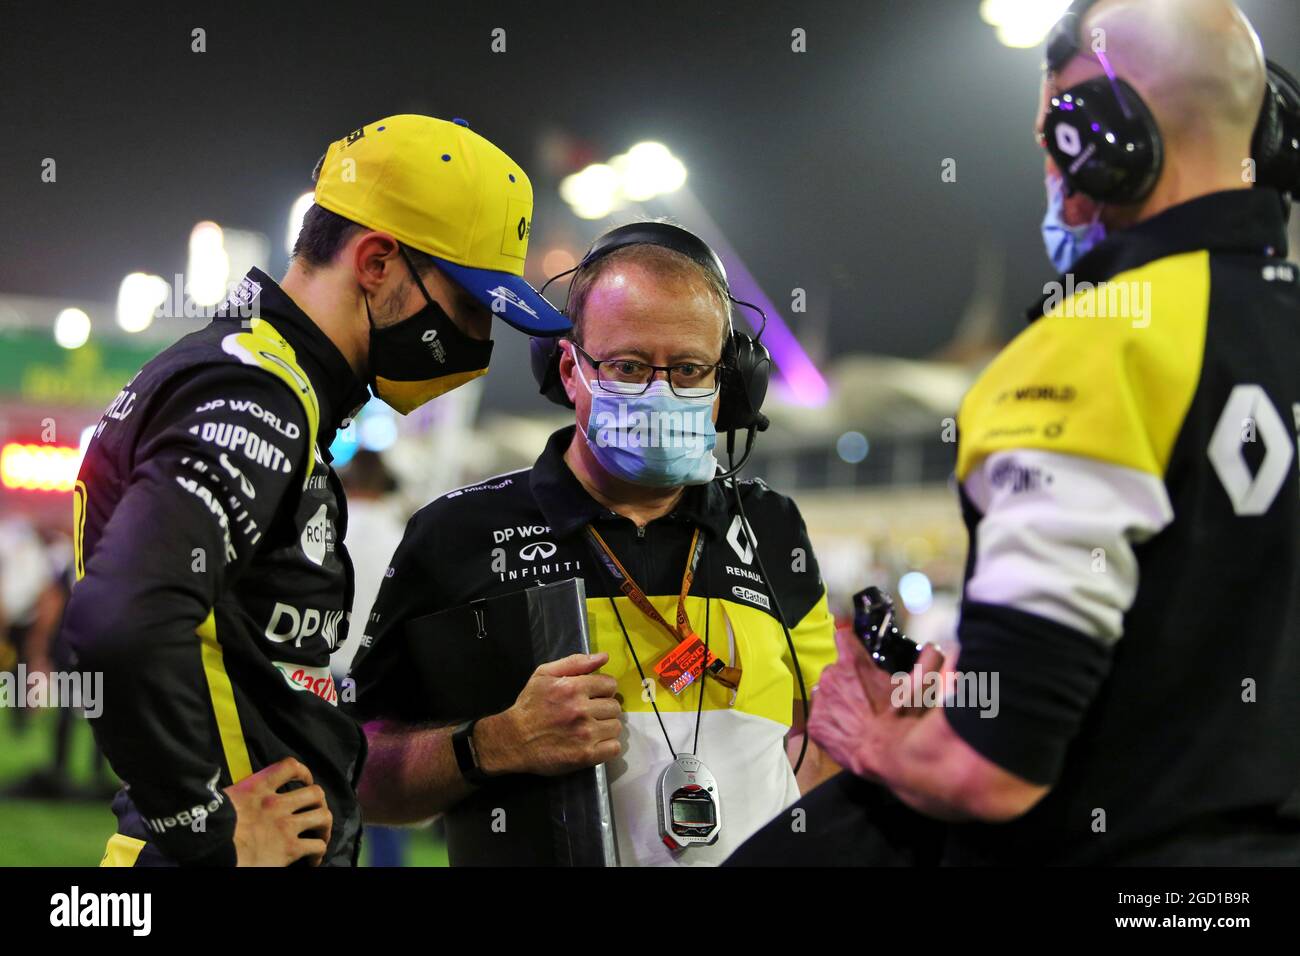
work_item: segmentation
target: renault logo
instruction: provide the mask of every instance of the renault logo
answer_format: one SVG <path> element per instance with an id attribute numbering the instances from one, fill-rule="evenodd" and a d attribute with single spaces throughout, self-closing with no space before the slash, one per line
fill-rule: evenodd
<path id="1" fill-rule="evenodd" d="M 747 521 L 743 522 L 739 515 L 735 515 L 725 538 L 739 558 L 747 565 L 752 563 L 754 555 L 753 548 L 757 543 L 753 530 Z"/>

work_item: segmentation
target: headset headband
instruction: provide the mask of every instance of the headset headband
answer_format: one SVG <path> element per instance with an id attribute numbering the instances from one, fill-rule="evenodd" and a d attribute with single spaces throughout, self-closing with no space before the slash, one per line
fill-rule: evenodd
<path id="1" fill-rule="evenodd" d="M 1082 50 L 1080 28 L 1084 16 L 1100 0 L 1074 0 L 1051 31 L 1046 47 L 1046 66 L 1052 72 L 1058 72 Z"/>
<path id="2" fill-rule="evenodd" d="M 670 223 L 650 221 L 633 223 L 613 229 L 597 238 L 574 271 L 581 269 L 620 248 L 638 244 L 648 244 L 664 247 L 686 256 L 717 277 L 730 297 L 730 290 L 725 268 L 721 260 L 709 245 L 690 231 Z"/>

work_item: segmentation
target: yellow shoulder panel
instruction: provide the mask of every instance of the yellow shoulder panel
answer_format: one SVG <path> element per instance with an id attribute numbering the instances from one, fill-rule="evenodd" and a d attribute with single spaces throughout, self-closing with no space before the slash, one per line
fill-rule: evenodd
<path id="1" fill-rule="evenodd" d="M 304 486 L 311 475 L 315 461 L 315 448 L 319 425 L 319 402 L 309 379 L 297 363 L 295 351 L 270 322 L 259 318 L 252 318 L 246 330 L 228 335 L 222 341 L 223 350 L 246 364 L 257 366 L 274 375 L 291 388 L 302 404 L 307 418 L 309 432 Z"/>
<path id="2" fill-rule="evenodd" d="M 1191 403 L 1201 372 L 1210 294 L 1208 252 L 1198 251 L 1162 259 L 1063 297 L 1046 314 L 1012 341 L 988 366 L 963 400 L 959 415 L 958 480 L 963 480 L 989 455 L 1005 450 L 1029 448 L 1082 456 L 1163 477 L 1175 441 Z"/>

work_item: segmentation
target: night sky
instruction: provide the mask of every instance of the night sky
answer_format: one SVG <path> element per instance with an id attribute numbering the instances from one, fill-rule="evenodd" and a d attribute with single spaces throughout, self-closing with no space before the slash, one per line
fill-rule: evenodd
<path id="1" fill-rule="evenodd" d="M 816 358 L 862 349 L 912 357 L 930 354 L 948 341 L 967 300 L 980 252 L 1007 267 L 1003 334 L 1016 330 L 1020 313 L 1050 273 L 1037 231 L 1042 212 L 1041 155 L 1031 136 L 1041 52 L 1006 49 L 979 17 L 977 0 L 912 0 L 908 2 L 724 3 L 108 4 L 9 6 L 0 16 L 0 291 L 113 302 L 122 275 L 139 269 L 169 276 L 183 269 L 188 231 L 200 218 L 267 233 L 273 243 L 272 272 L 283 273 L 285 217 L 329 141 L 366 122 L 400 111 L 464 117 L 529 170 L 538 198 L 528 274 L 537 280 L 542 253 L 558 238 L 583 247 L 602 226 L 574 219 L 556 195 L 557 178 L 541 161 L 543 137 L 558 130 L 587 143 L 597 161 L 644 139 L 661 139 L 687 163 L 691 186 L 775 302 L 788 306 L 792 287 L 807 289 L 809 312 L 787 317 Z M 1244 3 L 1273 58 L 1300 68 L 1300 1 L 1248 0 Z M 501 342 L 495 362 L 523 356 L 522 342 Z M 58 162 L 58 182 L 39 182 L 44 157 Z M 193 27 L 207 30 L 207 53 L 190 52 Z M 490 52 L 492 28 L 506 29 L 507 53 Z M 794 27 L 806 29 L 808 53 L 790 52 Z M 941 182 L 941 162 L 957 160 L 957 183 Z"/>

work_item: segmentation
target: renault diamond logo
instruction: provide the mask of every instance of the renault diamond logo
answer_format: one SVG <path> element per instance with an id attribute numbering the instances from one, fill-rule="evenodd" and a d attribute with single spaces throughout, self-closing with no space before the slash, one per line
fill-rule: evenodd
<path id="1" fill-rule="evenodd" d="M 753 560 L 753 547 L 758 543 L 749 522 L 742 522 L 741 516 L 735 516 L 727 533 L 726 539 L 737 555 L 746 564 L 751 564 Z"/>

